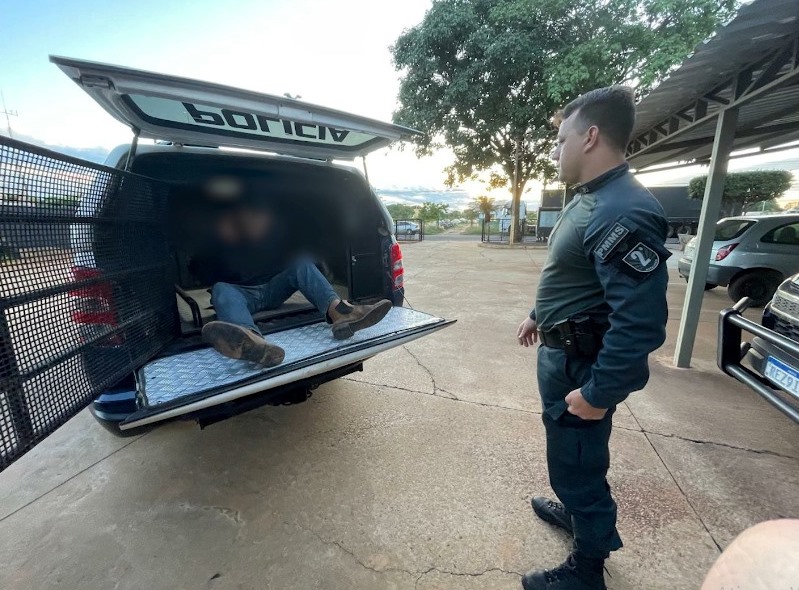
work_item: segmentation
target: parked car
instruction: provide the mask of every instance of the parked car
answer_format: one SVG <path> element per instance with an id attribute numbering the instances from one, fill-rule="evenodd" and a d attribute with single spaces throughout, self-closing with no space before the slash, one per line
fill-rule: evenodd
<path id="1" fill-rule="evenodd" d="M 799 423 L 799 273 L 783 281 L 777 289 L 771 301 L 765 308 L 760 326 L 740 315 L 748 303 L 744 298 L 732 308 L 722 312 L 719 334 L 719 366 L 724 371 L 747 385 L 785 413 L 795 421 Z M 750 342 L 742 342 L 742 329 L 755 335 Z"/>
<path id="2" fill-rule="evenodd" d="M 769 301 L 780 283 L 787 277 L 799 271 L 799 214 L 781 214 L 779 215 L 741 216 L 722 219 L 717 223 L 708 271 L 706 289 L 711 289 L 717 286 L 727 286 L 730 299 L 736 302 L 747 296 L 752 306 L 762 307 Z M 693 262 L 696 245 L 696 237 L 687 244 L 678 264 L 679 275 L 688 280 Z"/>
<path id="3" fill-rule="evenodd" d="M 24 216 L 0 206 L 0 225 L 9 244 L 37 229 L 70 226 L 71 244 L 68 250 L 28 249 L 14 265 L 1 293 L 0 334 L 0 376 L 4 384 L 4 411 L 0 413 L 0 469 L 6 466 L 90 403 L 95 418 L 115 434 L 126 435 L 173 419 L 193 419 L 205 425 L 278 399 L 302 401 L 317 385 L 361 369 L 363 362 L 381 352 L 439 330 L 452 322 L 404 307 L 404 269 L 392 219 L 358 168 L 332 162 L 356 158 L 413 134 L 413 130 L 293 100 L 197 81 L 74 59 L 50 57 L 55 64 L 111 115 L 134 130 L 134 143 L 113 150 L 104 167 L 0 137 L 0 169 L 14 172 L 17 186 L 36 187 L 52 197 L 82 194 L 76 211 Z M 213 221 L 214 210 L 200 206 L 197 187 L 220 179 L 238 186 L 255 201 L 282 211 L 293 226 L 288 233 L 302 250 L 312 255 L 342 298 L 366 303 L 389 297 L 396 306 L 382 322 L 345 341 L 334 340 L 322 314 L 300 295 L 289 300 L 282 308 L 255 315 L 261 330 L 287 351 L 283 364 L 270 369 L 221 356 L 201 341 L 201 327 L 215 316 L 208 289 L 194 261 L 199 247 L 195 229 Z M 138 137 L 159 140 L 152 144 L 138 144 Z M 404 229 L 419 231 L 414 223 Z"/>
<path id="4" fill-rule="evenodd" d="M 398 221 L 394 223 L 395 231 L 395 235 L 418 235 L 420 231 L 420 226 L 414 222 L 404 221 Z"/>

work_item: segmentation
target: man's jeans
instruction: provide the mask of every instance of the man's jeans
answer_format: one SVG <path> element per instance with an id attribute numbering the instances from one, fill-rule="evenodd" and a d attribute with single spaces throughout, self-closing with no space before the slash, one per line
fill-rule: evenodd
<path id="1" fill-rule="evenodd" d="M 211 302 L 215 309 L 218 320 L 240 325 L 260 333 L 252 316 L 257 312 L 279 308 L 295 292 L 300 291 L 322 314 L 326 313 L 331 303 L 339 298 L 327 280 L 309 259 L 299 259 L 283 271 L 264 284 L 255 286 L 243 286 L 220 282 L 213 285 Z"/>

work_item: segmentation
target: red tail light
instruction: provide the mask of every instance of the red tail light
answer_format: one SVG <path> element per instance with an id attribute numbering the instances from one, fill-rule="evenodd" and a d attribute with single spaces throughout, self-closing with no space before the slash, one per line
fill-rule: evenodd
<path id="1" fill-rule="evenodd" d="M 70 291 L 70 295 L 75 299 L 75 306 L 71 315 L 73 322 L 82 326 L 81 337 L 82 341 L 89 341 L 118 326 L 118 318 L 113 305 L 113 288 L 111 283 L 106 281 L 89 284 Z M 95 268 L 81 267 L 73 267 L 72 272 L 75 282 L 81 282 L 100 278 L 104 275 L 101 270 Z M 115 346 L 122 344 L 124 338 L 119 334 L 114 334 L 99 342 L 104 345 Z"/>
<path id="2" fill-rule="evenodd" d="M 738 245 L 737 243 L 733 243 L 726 246 L 721 247 L 717 252 L 715 259 L 715 261 L 720 261 L 727 257 Z"/>
<path id="3" fill-rule="evenodd" d="M 390 263 L 392 283 L 394 291 L 404 286 L 404 271 L 402 259 L 402 253 L 399 244 L 395 243 L 390 246 Z"/>

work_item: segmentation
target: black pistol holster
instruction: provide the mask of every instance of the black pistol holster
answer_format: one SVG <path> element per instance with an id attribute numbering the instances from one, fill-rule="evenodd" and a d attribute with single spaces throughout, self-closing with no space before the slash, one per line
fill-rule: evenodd
<path id="1" fill-rule="evenodd" d="M 576 316 L 556 323 L 550 333 L 555 332 L 566 355 L 572 358 L 594 358 L 598 355 L 606 328 L 602 327 L 594 322 L 587 316 Z"/>

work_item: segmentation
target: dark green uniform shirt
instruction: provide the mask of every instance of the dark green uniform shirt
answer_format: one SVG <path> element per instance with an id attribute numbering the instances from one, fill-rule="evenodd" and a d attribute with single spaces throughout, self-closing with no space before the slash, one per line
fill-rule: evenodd
<path id="1" fill-rule="evenodd" d="M 590 380 L 580 388 L 586 400 L 596 407 L 606 408 L 621 402 L 633 391 L 643 388 L 649 378 L 647 356 L 664 342 L 667 317 L 666 290 L 668 279 L 666 260 L 671 254 L 664 246 L 668 228 L 663 209 L 655 198 L 630 174 L 628 165 L 624 164 L 579 187 L 577 196 L 564 210 L 550 235 L 548 259 L 541 273 L 534 310 L 531 314 L 541 330 L 549 330 L 558 322 L 580 315 L 589 315 L 599 324 L 608 325 L 599 354 L 593 365 Z"/>

